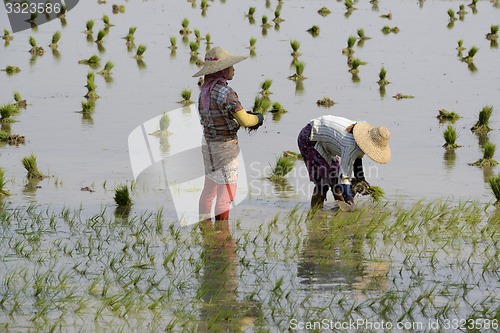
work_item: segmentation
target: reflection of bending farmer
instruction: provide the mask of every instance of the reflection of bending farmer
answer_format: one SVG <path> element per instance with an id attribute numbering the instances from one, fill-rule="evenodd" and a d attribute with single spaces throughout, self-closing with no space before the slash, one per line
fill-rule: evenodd
<path id="1" fill-rule="evenodd" d="M 323 206 L 329 188 L 331 188 L 335 199 L 353 204 L 354 200 L 351 190 L 351 184 L 350 180 L 353 174 L 356 180 L 365 181 L 361 157 L 365 154 L 378 163 L 385 164 L 390 160 L 391 152 L 388 142 L 390 137 L 389 131 L 384 127 L 374 127 L 366 122 L 355 122 L 346 118 L 327 115 L 313 120 L 301 130 L 298 139 L 298 146 L 303 157 L 309 174 L 310 180 L 314 182 L 315 186 L 311 201 L 311 206 Z"/>
<path id="2" fill-rule="evenodd" d="M 192 76 L 205 75 L 199 99 L 199 108 L 200 120 L 204 130 L 202 148 L 205 170 L 205 181 L 199 204 L 200 220 L 210 219 L 213 200 L 216 198 L 215 213 L 216 220 L 228 220 L 230 204 L 234 199 L 238 174 L 238 162 L 237 158 L 239 151 L 237 132 L 240 126 L 257 128 L 263 124 L 263 118 L 262 114 L 255 115 L 247 113 L 242 106 L 235 91 L 226 83 L 234 77 L 233 65 L 245 59 L 245 56 L 236 56 L 219 47 L 215 47 L 205 53 L 205 63 L 202 69 Z"/>

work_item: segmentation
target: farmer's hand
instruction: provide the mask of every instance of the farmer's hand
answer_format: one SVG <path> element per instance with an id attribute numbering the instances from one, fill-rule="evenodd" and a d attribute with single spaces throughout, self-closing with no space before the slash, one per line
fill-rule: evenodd
<path id="1" fill-rule="evenodd" d="M 246 113 L 254 115 L 258 117 L 258 123 L 255 125 L 247 128 L 250 130 L 257 130 L 261 125 L 262 127 L 264 119 L 263 114 L 254 112 L 253 111 L 249 111 Z"/>
<path id="2" fill-rule="evenodd" d="M 340 184 L 335 186 L 333 193 L 335 199 L 338 200 L 343 201 L 350 204 L 353 204 L 354 202 L 351 190 L 351 185 L 345 184 Z"/>

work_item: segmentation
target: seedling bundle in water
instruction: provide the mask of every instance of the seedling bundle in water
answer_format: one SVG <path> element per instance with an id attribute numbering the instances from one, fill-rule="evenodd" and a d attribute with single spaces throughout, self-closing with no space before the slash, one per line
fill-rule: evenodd
<path id="1" fill-rule="evenodd" d="M 10 194 L 5 188 L 5 186 L 7 182 L 7 180 L 5 180 L 5 170 L 2 168 L 0 168 L 0 198 L 3 196 L 9 196 Z"/>
<path id="2" fill-rule="evenodd" d="M 17 91 L 13 93 L 15 94 L 14 95 L 15 105 L 18 108 L 26 108 L 27 104 L 26 100 L 22 98 L 21 94 Z"/>
<path id="3" fill-rule="evenodd" d="M 285 176 L 294 168 L 295 164 L 294 160 L 288 157 L 281 155 L 276 162 L 276 164 L 273 168 L 271 176 L 268 178 L 272 181 L 278 182 L 282 182 L 286 181 L 286 180 Z"/>
<path id="4" fill-rule="evenodd" d="M 469 165 L 485 167 L 489 167 L 497 165 L 498 163 L 497 161 L 493 159 L 494 153 L 495 153 L 496 145 L 490 142 L 488 142 L 484 144 L 483 151 L 483 158 L 473 163 L 469 163 Z"/>
<path id="5" fill-rule="evenodd" d="M 8 75 L 11 75 L 19 73 L 22 70 L 19 67 L 10 65 L 8 66 L 6 66 L 6 68 L 1 70 L 1 71 L 5 71 Z"/>
<path id="6" fill-rule="evenodd" d="M 2 124 L 11 123 L 15 121 L 11 117 L 15 115 L 19 112 L 19 108 L 12 104 L 5 104 L 1 106 L 0 107 L 0 123 Z"/>
<path id="7" fill-rule="evenodd" d="M 460 119 L 460 116 L 456 113 L 452 111 L 452 112 L 449 111 L 445 109 L 441 109 L 437 111 L 439 112 L 439 113 L 437 117 L 440 121 L 444 121 L 449 120 L 453 122 L 454 122 L 459 119 Z"/>
<path id="8" fill-rule="evenodd" d="M 495 205 L 500 206 L 500 173 L 495 176 L 491 177 L 489 180 L 490 186 L 494 195 L 495 196 L 497 201 L 496 201 Z"/>
<path id="9" fill-rule="evenodd" d="M 59 31 L 55 32 L 52 38 L 51 44 L 48 46 L 53 49 L 57 49 L 58 47 L 58 42 L 59 42 L 61 38 L 61 34 Z"/>
<path id="10" fill-rule="evenodd" d="M 480 111 L 479 115 L 478 120 L 475 125 L 471 127 L 471 131 L 478 133 L 486 133 L 492 130 L 492 129 L 489 125 L 489 120 L 491 116 L 493 110 L 493 106 L 486 106 Z"/>
<path id="11" fill-rule="evenodd" d="M 31 46 L 32 47 L 29 52 L 35 56 L 40 56 L 44 54 L 44 50 L 43 47 L 37 45 L 37 43 L 34 37 L 30 36 L 29 39 L 29 43 Z"/>
<path id="12" fill-rule="evenodd" d="M 316 104 L 319 106 L 330 107 L 334 105 L 336 103 L 333 100 L 328 97 L 323 97 L 322 99 L 318 100 L 317 100 Z"/>
<path id="13" fill-rule="evenodd" d="M 132 201 L 130 197 L 129 190 L 127 185 L 120 185 L 116 187 L 115 191 L 114 200 L 118 207 L 122 207 L 122 208 L 126 207 L 130 207 L 132 205 Z"/>
<path id="14" fill-rule="evenodd" d="M 41 179 L 47 176 L 45 176 L 45 175 L 38 170 L 36 157 L 34 154 L 30 154 L 32 155 L 27 156 L 22 159 L 22 163 L 24 167 L 27 171 L 28 172 L 27 177 L 29 179 Z"/>
<path id="15" fill-rule="evenodd" d="M 195 103 L 190 99 L 192 94 L 192 90 L 188 89 L 184 89 L 181 93 L 182 100 L 178 103 L 180 103 L 184 105 L 189 105 L 193 103 Z"/>
<path id="16" fill-rule="evenodd" d="M 452 125 L 448 125 L 446 130 L 444 131 L 443 136 L 445 140 L 445 144 L 442 146 L 448 149 L 454 149 L 462 146 L 456 144 L 457 134 L 455 129 Z"/>

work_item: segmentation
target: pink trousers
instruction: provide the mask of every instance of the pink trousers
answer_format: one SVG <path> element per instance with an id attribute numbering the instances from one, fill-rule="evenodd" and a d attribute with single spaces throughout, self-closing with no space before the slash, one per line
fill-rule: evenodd
<path id="1" fill-rule="evenodd" d="M 215 182 L 207 177 L 205 177 L 204 187 L 199 200 L 199 208 L 200 220 L 204 220 L 211 219 L 211 212 L 214 199 L 216 199 L 215 208 L 215 220 L 219 221 L 222 220 L 228 220 L 229 216 L 230 204 L 234 199 L 236 192 L 236 184 L 219 184 Z"/>

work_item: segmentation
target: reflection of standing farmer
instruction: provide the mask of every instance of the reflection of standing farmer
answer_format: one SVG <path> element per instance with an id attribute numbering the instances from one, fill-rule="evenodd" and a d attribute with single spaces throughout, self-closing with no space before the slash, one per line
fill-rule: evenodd
<path id="1" fill-rule="evenodd" d="M 361 157 L 365 154 L 378 163 L 385 164 L 390 160 L 391 152 L 388 142 L 390 137 L 389 131 L 384 127 L 374 127 L 366 122 L 355 122 L 345 118 L 328 115 L 314 119 L 301 130 L 298 139 L 298 146 L 306 164 L 310 179 L 316 185 L 311 200 L 311 206 L 323 206 L 329 188 L 331 188 L 335 199 L 346 202 L 352 205 L 354 201 L 352 196 L 350 180 L 353 174 L 358 181 L 365 181 Z"/>
<path id="2" fill-rule="evenodd" d="M 199 108 L 200 120 L 204 130 L 202 148 L 205 170 L 205 181 L 199 204 L 199 212 L 201 220 L 210 219 L 213 200 L 216 198 L 215 213 L 216 220 L 228 220 L 229 216 L 230 203 L 234 200 L 238 173 L 238 160 L 239 148 L 237 138 L 237 132 L 240 126 L 257 128 L 263 124 L 263 118 L 261 114 L 255 115 L 247 113 L 242 106 L 235 91 L 226 83 L 234 77 L 233 65 L 245 59 L 245 56 L 236 56 L 219 47 L 214 47 L 206 53 L 203 68 L 192 76 L 205 75 L 199 99 Z"/>

